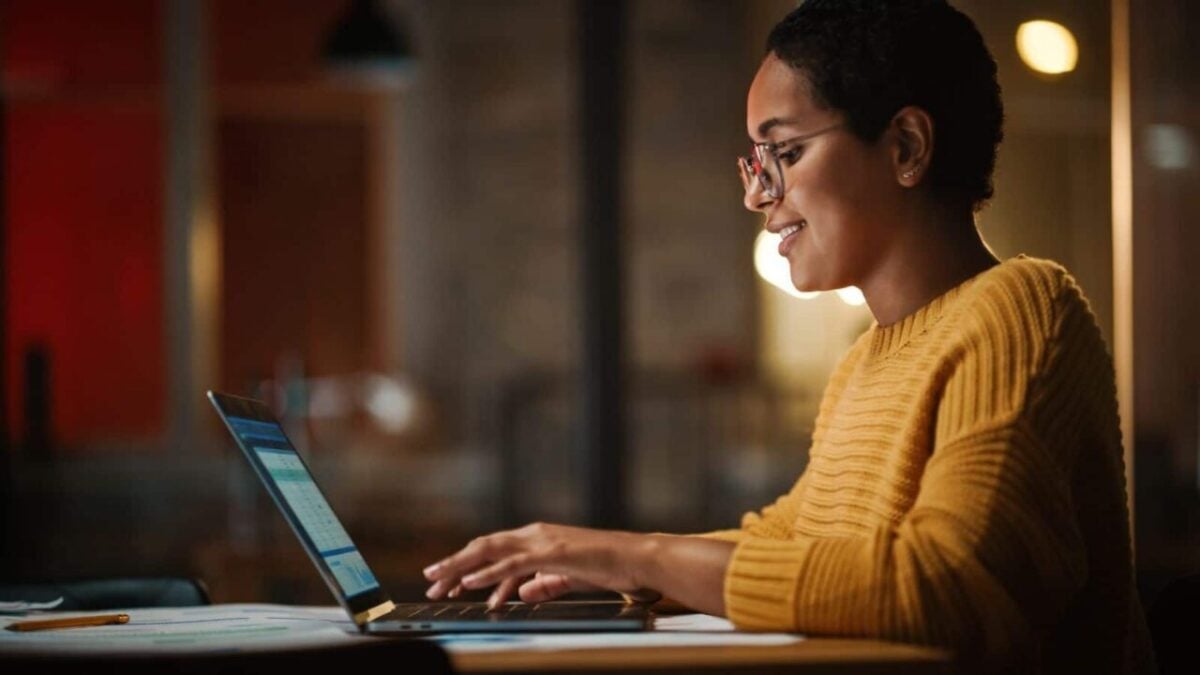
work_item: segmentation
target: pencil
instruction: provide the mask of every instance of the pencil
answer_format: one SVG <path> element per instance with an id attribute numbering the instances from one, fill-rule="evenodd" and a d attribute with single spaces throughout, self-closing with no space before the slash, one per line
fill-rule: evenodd
<path id="1" fill-rule="evenodd" d="M 55 619 L 23 621 L 13 623 L 7 626 L 7 630 L 20 631 L 32 631 L 117 624 L 126 624 L 129 620 L 128 614 L 121 613 L 119 614 L 93 615 Z"/>

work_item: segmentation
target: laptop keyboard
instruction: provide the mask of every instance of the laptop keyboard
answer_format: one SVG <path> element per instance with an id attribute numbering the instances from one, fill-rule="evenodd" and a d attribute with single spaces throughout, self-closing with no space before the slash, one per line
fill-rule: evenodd
<path id="1" fill-rule="evenodd" d="M 508 604 L 489 612 L 485 603 L 437 603 L 424 605 L 419 604 L 401 605 L 386 617 L 390 620 L 418 621 L 435 619 L 442 620 L 494 620 L 502 618 L 506 620 L 530 617 L 540 605 L 517 603 Z"/>

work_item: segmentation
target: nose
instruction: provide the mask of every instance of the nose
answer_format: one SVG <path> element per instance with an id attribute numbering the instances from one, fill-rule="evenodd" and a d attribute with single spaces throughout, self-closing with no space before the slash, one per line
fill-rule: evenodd
<path id="1" fill-rule="evenodd" d="M 775 201 L 762 187 L 757 179 L 750 181 L 749 185 L 745 191 L 743 203 L 747 210 L 758 212 L 766 212 Z"/>

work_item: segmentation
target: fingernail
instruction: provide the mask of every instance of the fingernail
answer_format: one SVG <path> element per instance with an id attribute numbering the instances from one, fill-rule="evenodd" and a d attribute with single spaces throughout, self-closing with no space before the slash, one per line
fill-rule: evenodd
<path id="1" fill-rule="evenodd" d="M 478 580 L 478 576 L 473 574 L 463 577 L 461 580 L 462 585 L 468 587 Z"/>
<path id="2" fill-rule="evenodd" d="M 423 570 L 423 574 L 428 577 L 437 572 L 440 567 L 440 563 L 436 563 L 427 567 Z"/>
<path id="3" fill-rule="evenodd" d="M 435 598 L 434 587 L 430 587 L 425 593 L 426 597 L 430 599 L 434 599 Z"/>
<path id="4" fill-rule="evenodd" d="M 487 606 L 488 610 L 495 610 L 499 603 L 497 594 L 493 593 L 489 598 L 487 602 Z"/>

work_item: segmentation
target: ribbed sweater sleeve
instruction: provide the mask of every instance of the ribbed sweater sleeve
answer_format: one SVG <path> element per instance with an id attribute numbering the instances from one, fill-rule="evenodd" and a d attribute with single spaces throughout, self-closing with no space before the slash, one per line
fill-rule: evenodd
<path id="1" fill-rule="evenodd" d="M 842 399 L 836 416 L 818 422 L 818 435 L 850 420 L 857 430 L 854 445 L 814 443 L 812 463 L 796 489 L 776 503 L 769 514 L 749 517 L 726 574 L 725 601 L 729 618 L 741 628 L 871 637 L 949 646 L 967 660 L 1038 659 L 1039 642 L 1060 619 L 1088 576 L 1089 555 L 1079 524 L 1072 483 L 1081 445 L 1080 432 L 1112 401 L 1111 364 L 1086 303 L 1063 270 L 1057 266 L 1025 264 L 1015 273 L 1000 273 L 970 297 L 947 325 L 913 327 L 912 345 L 864 360 L 855 375 L 870 385 Z M 868 486 L 889 470 L 888 484 L 911 485 L 911 501 L 905 504 L 903 488 L 894 511 L 883 515 Z M 893 389 L 910 388 L 922 381 L 929 394 L 906 406 L 887 407 Z M 1108 479 L 1121 468 L 1110 455 L 1087 460 L 1116 463 L 1101 473 Z M 806 481 L 820 482 L 821 494 L 797 495 Z M 1109 557 L 1128 555 L 1117 532 Z"/>

